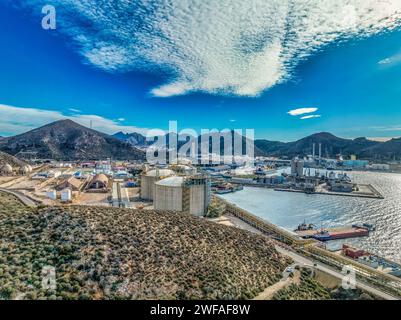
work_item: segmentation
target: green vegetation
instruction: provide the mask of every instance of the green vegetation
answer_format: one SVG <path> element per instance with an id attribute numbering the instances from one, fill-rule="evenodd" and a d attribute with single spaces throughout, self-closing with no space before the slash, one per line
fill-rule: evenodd
<path id="1" fill-rule="evenodd" d="M 281 279 L 281 273 L 290 262 L 277 253 L 269 239 L 240 230 L 179 213 L 97 207 L 78 206 L 27 208 L 12 196 L 0 192 L 0 299 L 196 299 L 243 299 L 252 298 L 268 286 Z M 43 290 L 41 273 L 44 266 L 54 266 L 56 271 L 57 290 Z"/>
<path id="2" fill-rule="evenodd" d="M 372 300 L 373 298 L 359 289 L 350 290 L 346 290 L 341 287 L 331 290 L 323 286 L 321 283 L 314 279 L 312 271 L 306 268 L 300 269 L 301 275 L 299 284 L 295 284 L 293 283 L 287 287 L 278 291 L 273 298 L 275 300 Z"/>
<path id="3" fill-rule="evenodd" d="M 221 216 L 225 213 L 226 209 L 226 205 L 221 201 L 220 202 L 217 198 L 213 197 L 211 202 L 210 202 L 206 216 L 209 218 L 217 218 Z"/>

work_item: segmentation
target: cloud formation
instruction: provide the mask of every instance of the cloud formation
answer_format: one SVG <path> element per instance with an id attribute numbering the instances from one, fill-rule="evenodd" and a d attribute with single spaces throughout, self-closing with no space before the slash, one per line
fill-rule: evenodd
<path id="1" fill-rule="evenodd" d="M 320 115 L 306 115 L 308 116 L 303 116 L 299 119 L 303 120 L 315 118 L 319 118 L 322 116 Z"/>
<path id="2" fill-rule="evenodd" d="M 304 114 L 312 113 L 317 111 L 319 109 L 317 108 L 297 108 L 299 109 L 294 109 L 287 112 L 289 114 L 293 116 L 298 116 Z"/>
<path id="3" fill-rule="evenodd" d="M 395 65 L 401 63 L 401 53 L 398 53 L 394 55 L 386 58 L 379 61 L 378 64 L 384 66 L 390 66 Z"/>
<path id="4" fill-rule="evenodd" d="M 119 131 L 128 132 L 134 132 L 145 133 L 148 129 L 139 128 L 132 126 L 125 126 L 116 121 L 112 120 L 96 115 L 86 115 L 82 114 L 66 115 L 60 112 L 56 111 L 31 108 L 24 108 L 0 104 L 0 122 L 1 134 L 10 135 L 20 134 L 51 122 L 64 119 L 70 119 L 82 125 L 89 127 L 91 122 L 93 129 L 109 134 L 113 134 Z"/>
<path id="5" fill-rule="evenodd" d="M 257 96 L 265 90 L 290 78 L 298 63 L 329 43 L 356 37 L 370 36 L 379 32 L 396 28 L 400 25 L 401 11 L 401 0 L 258 0 L 249 1 L 235 0 L 203 1 L 181 0 L 160 1 L 138 0 L 96 0 L 55 0 L 51 3 L 56 6 L 58 30 L 68 36 L 73 46 L 84 58 L 87 63 L 111 72 L 126 72 L 134 70 L 161 71 L 169 77 L 166 83 L 150 90 L 154 96 L 165 97 L 184 94 L 195 91 L 243 96 Z M 46 4 L 47 0 L 28 0 L 23 3 L 34 12 L 40 12 L 36 6 Z"/>

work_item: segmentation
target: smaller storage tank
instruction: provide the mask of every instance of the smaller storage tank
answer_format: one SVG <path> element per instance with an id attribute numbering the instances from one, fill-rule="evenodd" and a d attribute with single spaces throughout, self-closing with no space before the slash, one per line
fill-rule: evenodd
<path id="1" fill-rule="evenodd" d="M 61 201 L 66 202 L 68 202 L 72 200 L 72 193 L 71 189 L 63 189 L 61 192 Z"/>
<path id="2" fill-rule="evenodd" d="M 29 167 L 26 165 L 24 166 L 22 166 L 19 171 L 20 173 L 20 174 L 24 175 L 28 175 L 31 171 Z"/>
<path id="3" fill-rule="evenodd" d="M 173 171 L 169 169 L 154 169 L 149 171 L 148 171 L 144 174 L 141 177 L 141 198 L 145 200 L 153 200 L 154 197 L 155 183 L 160 180 L 167 177 L 174 175 L 174 171 Z"/>
<path id="4" fill-rule="evenodd" d="M 47 190 L 46 195 L 47 197 L 52 200 L 56 200 L 57 198 L 57 194 L 56 190 L 53 189 L 48 191 Z"/>
<path id="5" fill-rule="evenodd" d="M 11 175 L 13 173 L 13 169 L 11 165 L 7 163 L 5 163 L 0 169 L 0 173 L 3 175 Z"/>

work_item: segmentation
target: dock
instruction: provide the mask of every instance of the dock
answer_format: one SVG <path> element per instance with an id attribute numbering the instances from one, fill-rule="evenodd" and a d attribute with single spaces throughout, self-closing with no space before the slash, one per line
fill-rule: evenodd
<path id="1" fill-rule="evenodd" d="M 275 191 L 291 192 L 300 193 L 312 194 L 329 195 L 339 196 L 352 197 L 366 198 L 373 199 L 384 199 L 384 196 L 375 188 L 369 184 L 358 184 L 359 191 L 345 192 L 336 192 L 328 190 L 320 186 L 313 192 L 308 192 L 304 190 L 300 189 L 286 188 L 274 188 Z"/>

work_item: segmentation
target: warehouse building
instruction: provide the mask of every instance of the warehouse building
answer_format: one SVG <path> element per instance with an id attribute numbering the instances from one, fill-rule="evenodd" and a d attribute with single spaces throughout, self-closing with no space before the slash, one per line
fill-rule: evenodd
<path id="1" fill-rule="evenodd" d="M 88 191 L 95 192 L 107 192 L 109 188 L 109 178 L 104 174 L 97 174 L 97 175 L 93 177 L 88 186 Z"/>
<path id="2" fill-rule="evenodd" d="M 69 177 L 71 178 L 66 179 L 59 184 L 56 189 L 59 190 L 69 189 L 72 191 L 81 191 L 82 185 L 83 185 L 82 181 L 79 180 L 74 177 Z"/>

